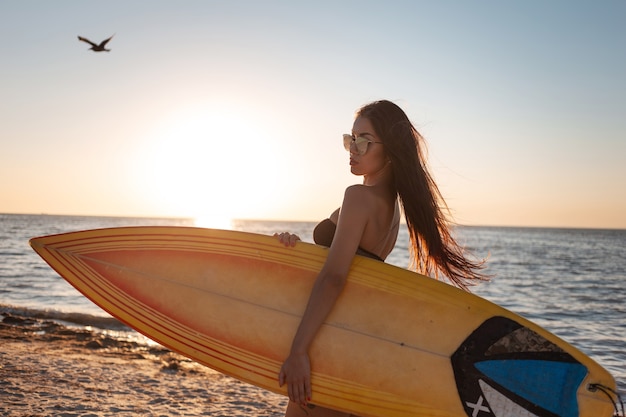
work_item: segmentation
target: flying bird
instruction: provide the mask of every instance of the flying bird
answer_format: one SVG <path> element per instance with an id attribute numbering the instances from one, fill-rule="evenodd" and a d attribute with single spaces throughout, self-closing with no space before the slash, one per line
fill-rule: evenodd
<path id="1" fill-rule="evenodd" d="M 109 53 L 110 49 L 106 49 L 106 44 L 112 39 L 114 35 L 98 44 L 94 43 L 91 41 L 83 37 L 79 36 L 78 37 L 79 41 L 82 41 L 87 43 L 91 45 L 90 51 L 91 50 L 92 50 L 96 52 L 100 52 L 105 51 Z"/>

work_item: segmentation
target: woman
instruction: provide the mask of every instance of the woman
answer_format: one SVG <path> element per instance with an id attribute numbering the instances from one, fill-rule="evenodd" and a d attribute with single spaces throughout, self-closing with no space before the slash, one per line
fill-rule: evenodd
<path id="1" fill-rule="evenodd" d="M 332 309 L 344 286 L 353 257 L 357 253 L 384 261 L 395 245 L 400 219 L 399 202 L 402 206 L 410 236 L 412 263 L 418 272 L 438 278 L 442 275 L 461 288 L 467 289 L 473 280 L 485 280 L 485 276 L 479 272 L 484 262 L 470 261 L 452 236 L 443 209 L 447 207 L 427 169 L 423 140 L 402 109 L 390 101 L 377 101 L 364 106 L 357 112 L 351 135 L 344 135 L 344 145 L 350 153 L 351 173 L 364 177 L 362 185 L 353 185 L 346 189 L 341 207 L 315 228 L 314 237 L 316 243 L 330 246 L 327 259 L 313 286 L 307 306 L 293 341 L 290 353 L 282 366 L 279 376 L 280 386 L 287 384 L 290 401 L 285 417 L 306 415 L 313 416 L 342 416 L 347 414 L 325 408 L 308 405 L 312 395 L 308 350 L 323 322 Z M 292 246 L 300 239 L 295 234 L 283 233 L 274 235 L 285 245 Z"/>

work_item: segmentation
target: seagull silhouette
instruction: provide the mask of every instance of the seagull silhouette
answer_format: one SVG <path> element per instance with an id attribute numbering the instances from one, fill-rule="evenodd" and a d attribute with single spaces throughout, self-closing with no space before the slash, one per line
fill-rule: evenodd
<path id="1" fill-rule="evenodd" d="M 112 39 L 114 35 L 113 35 L 99 44 L 96 44 L 89 40 L 83 37 L 79 36 L 78 37 L 79 41 L 82 41 L 87 43 L 91 45 L 90 51 L 91 50 L 92 50 L 96 52 L 100 52 L 105 51 L 109 53 L 110 49 L 106 49 L 106 44 Z"/>

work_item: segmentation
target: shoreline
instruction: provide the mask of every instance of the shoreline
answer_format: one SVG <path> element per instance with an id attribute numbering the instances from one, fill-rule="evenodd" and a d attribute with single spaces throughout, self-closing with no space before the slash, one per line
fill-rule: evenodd
<path id="1" fill-rule="evenodd" d="M 116 339 L 98 332 L 67 327 L 53 321 L 26 317 L 5 312 L 0 315 L 0 416 L 94 416 L 236 416 L 283 417 L 287 398 L 239 381 L 190 360 L 159 345 L 152 346 L 130 341 Z"/>

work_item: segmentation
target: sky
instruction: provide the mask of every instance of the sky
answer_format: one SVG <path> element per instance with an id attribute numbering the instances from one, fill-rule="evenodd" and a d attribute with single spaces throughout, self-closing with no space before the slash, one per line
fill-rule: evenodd
<path id="1" fill-rule="evenodd" d="M 0 5 L 0 212 L 120 216 L 193 217 L 212 227 L 232 218 L 315 221 L 326 217 L 340 205 L 346 187 L 362 180 L 352 175 L 340 137 L 351 130 L 355 110 L 372 100 L 389 99 L 403 108 L 427 141 L 430 169 L 449 207 L 452 220 L 462 225 L 605 228 L 626 228 L 626 2 L 622 0 L 582 1 L 447 1 L 155 1 L 2 1 Z M 98 43 L 112 35 L 108 52 L 95 53 L 76 37 L 80 35 Z"/>

